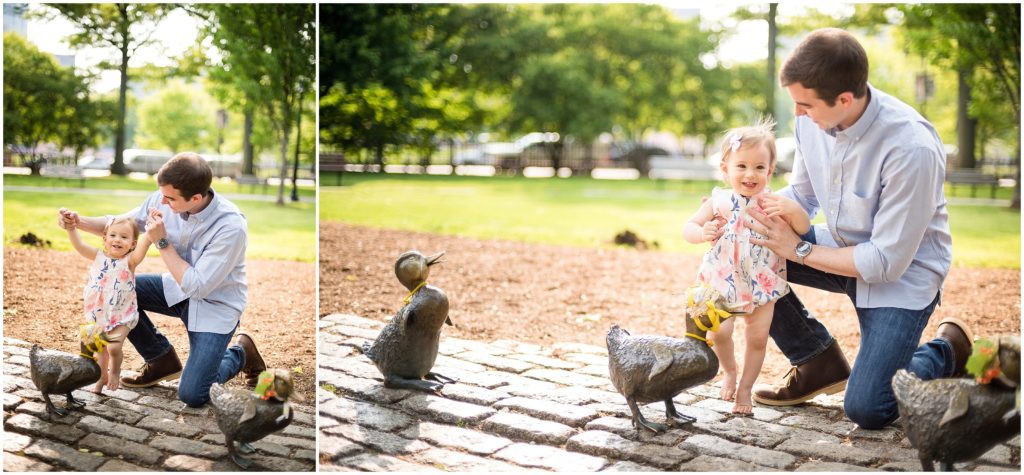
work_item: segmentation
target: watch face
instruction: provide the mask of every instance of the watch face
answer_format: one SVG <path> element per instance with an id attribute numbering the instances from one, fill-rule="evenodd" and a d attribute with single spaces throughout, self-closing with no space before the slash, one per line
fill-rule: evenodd
<path id="1" fill-rule="evenodd" d="M 800 242 L 796 248 L 796 252 L 798 255 L 805 256 L 811 251 L 811 245 L 808 241 Z"/>

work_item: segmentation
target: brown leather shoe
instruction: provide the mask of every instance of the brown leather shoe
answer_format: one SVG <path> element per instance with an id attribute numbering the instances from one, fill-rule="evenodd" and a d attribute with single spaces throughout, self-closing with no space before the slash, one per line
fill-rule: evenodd
<path id="1" fill-rule="evenodd" d="M 181 374 L 182 370 L 182 366 L 178 357 L 173 347 L 168 353 L 151 361 L 147 361 L 141 370 L 141 374 L 135 377 L 122 377 L 121 381 L 123 386 L 131 388 L 142 388 L 155 386 L 162 381 L 177 379 Z"/>
<path id="2" fill-rule="evenodd" d="M 951 377 L 955 378 L 964 377 L 966 373 L 965 365 L 968 358 L 972 354 L 973 338 L 973 334 L 965 322 L 953 317 L 947 317 L 940 321 L 936 335 L 936 338 L 944 339 L 952 346 L 955 368 Z"/>
<path id="3" fill-rule="evenodd" d="M 850 374 L 850 367 L 837 342 L 833 342 L 825 351 L 799 366 L 792 367 L 786 375 L 782 388 L 760 387 L 754 391 L 752 399 L 760 404 L 772 406 L 790 406 L 799 404 L 811 399 L 820 394 L 832 394 L 845 390 L 847 380 Z"/>
<path id="4" fill-rule="evenodd" d="M 239 332 L 235 343 L 244 349 L 245 357 L 245 364 L 241 371 L 245 375 L 246 383 L 251 387 L 255 387 L 260 373 L 266 370 L 266 365 L 257 348 L 254 341 L 250 335 L 244 332 Z"/>

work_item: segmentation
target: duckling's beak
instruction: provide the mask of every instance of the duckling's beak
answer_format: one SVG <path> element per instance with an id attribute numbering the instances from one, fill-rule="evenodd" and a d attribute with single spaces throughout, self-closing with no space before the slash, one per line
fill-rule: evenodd
<path id="1" fill-rule="evenodd" d="M 443 257 L 445 253 L 445 251 L 441 251 L 440 253 L 430 256 L 426 258 L 427 266 L 430 266 L 438 263 L 442 263 L 444 261 L 440 261 L 441 257 Z"/>

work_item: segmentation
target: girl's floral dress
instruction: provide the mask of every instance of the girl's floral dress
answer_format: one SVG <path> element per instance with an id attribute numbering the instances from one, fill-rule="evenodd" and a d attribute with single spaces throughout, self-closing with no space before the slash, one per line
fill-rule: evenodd
<path id="1" fill-rule="evenodd" d="M 130 330 L 135 326 L 139 319 L 134 275 L 129 268 L 128 256 L 118 259 L 110 258 L 101 249 L 97 254 L 90 269 L 88 282 L 85 287 L 83 295 L 86 321 L 97 322 L 107 333 L 119 325 L 124 325 Z"/>
<path id="2" fill-rule="evenodd" d="M 785 279 L 786 271 L 785 261 L 768 248 L 750 242 L 751 237 L 762 237 L 746 226 L 749 221 L 748 210 L 758 208 L 757 197 L 747 198 L 729 189 L 714 188 L 711 199 L 714 215 L 723 217 L 727 221 L 723 235 L 704 256 L 697 282 L 714 288 L 724 296 L 730 307 L 738 306 L 737 313 L 748 313 L 765 304 L 776 300 L 789 292 L 789 286 Z"/>

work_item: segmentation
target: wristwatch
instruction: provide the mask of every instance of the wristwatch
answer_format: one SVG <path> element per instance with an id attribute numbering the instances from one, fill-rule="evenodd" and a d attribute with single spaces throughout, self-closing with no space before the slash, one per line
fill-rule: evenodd
<path id="1" fill-rule="evenodd" d="M 811 243 L 807 241 L 802 241 L 795 247 L 796 262 L 802 265 L 804 264 L 804 260 L 811 252 L 813 248 Z"/>
<path id="2" fill-rule="evenodd" d="M 168 247 L 169 246 L 169 242 L 165 238 L 161 238 L 155 243 L 156 247 L 158 250 L 162 250 Z"/>

